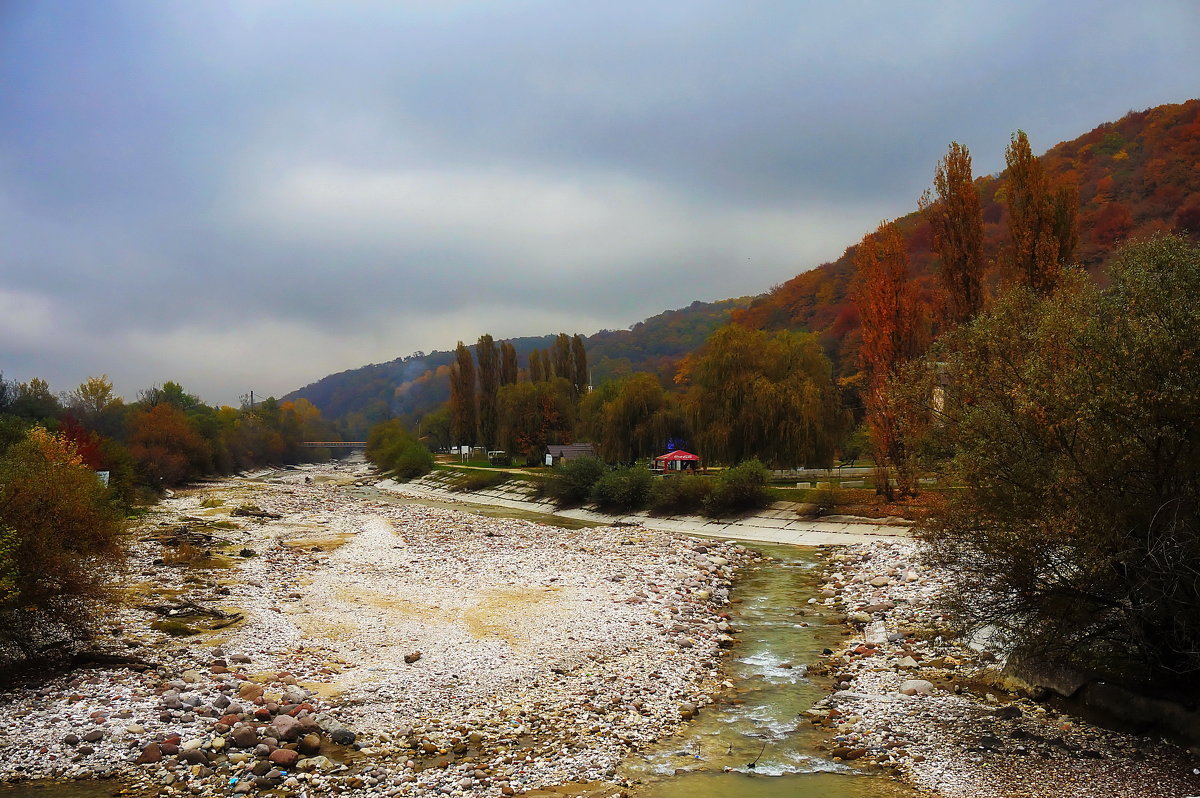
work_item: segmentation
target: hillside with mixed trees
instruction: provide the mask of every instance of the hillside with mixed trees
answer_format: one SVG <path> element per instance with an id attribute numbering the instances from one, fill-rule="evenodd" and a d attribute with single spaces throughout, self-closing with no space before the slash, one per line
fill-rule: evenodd
<path id="1" fill-rule="evenodd" d="M 1059 193 L 1059 213 L 1070 213 L 1069 261 L 1097 275 L 1122 242 L 1168 231 L 1196 236 L 1200 221 L 1200 99 L 1129 114 L 1029 160 L 1039 168 L 1045 183 Z M 625 330 L 604 330 L 585 339 L 591 384 L 596 387 L 637 374 L 650 374 L 666 390 L 681 393 L 687 388 L 688 355 L 699 351 L 716 331 L 730 322 L 751 330 L 812 332 L 851 396 L 844 403 L 859 415 L 863 405 L 855 396 L 865 376 L 860 301 L 856 303 L 853 287 L 860 244 L 855 244 L 837 260 L 804 272 L 757 297 L 702 303 L 660 314 Z M 284 400 L 308 399 L 350 437 L 361 438 L 372 425 L 387 418 L 405 418 L 414 428 L 417 420 L 444 407 L 449 400 L 453 350 L 412 355 L 331 375 L 286 396 Z M 887 236 L 899 242 L 908 261 L 903 281 L 917 315 L 918 335 L 926 343 L 946 328 L 946 287 L 939 278 L 940 263 L 931 216 L 926 206 L 888 224 Z M 1019 277 L 1013 254 L 1009 170 L 972 180 L 982 219 L 980 302 Z M 512 339 L 526 380 L 529 354 L 553 345 L 554 335 Z M 969 174 L 970 154 L 960 147 Z M 935 202 L 928 194 L 919 205 Z"/>
<path id="2" fill-rule="evenodd" d="M 330 375 L 284 396 L 283 402 L 304 398 L 323 411 L 325 417 L 339 421 L 349 438 L 362 439 L 373 424 L 394 417 L 416 419 L 444 405 L 450 398 L 450 369 L 455 360 L 455 350 L 419 352 L 384 363 L 369 365 Z M 585 339 L 593 385 L 642 371 L 655 374 L 666 384 L 670 384 L 680 358 L 700 347 L 711 334 L 730 321 L 732 311 L 748 306 L 749 297 L 712 302 L 694 302 L 686 308 L 666 311 L 623 330 L 603 330 Z M 510 339 L 524 370 L 530 354 L 554 345 L 555 335 Z"/>
<path id="3" fill-rule="evenodd" d="M 1051 182 L 1077 187 L 1079 240 L 1072 259 L 1092 271 L 1104 264 L 1123 241 L 1167 231 L 1196 235 L 1200 229 L 1200 99 L 1130 113 L 1117 122 L 1103 124 L 1079 138 L 1059 144 L 1038 159 Z M 848 375 L 858 371 L 859 317 L 851 292 L 856 244 L 835 261 L 802 273 L 753 300 L 748 308 L 733 312 L 734 322 L 756 329 L 801 329 L 817 332 L 840 374 Z M 982 213 L 985 281 L 991 289 L 1006 279 L 1008 270 L 1009 214 L 1005 203 L 1008 178 L 1005 173 L 980 178 L 974 182 Z M 936 305 L 938 260 L 929 219 L 916 210 L 894 222 L 904 238 L 910 271 L 925 302 Z"/>

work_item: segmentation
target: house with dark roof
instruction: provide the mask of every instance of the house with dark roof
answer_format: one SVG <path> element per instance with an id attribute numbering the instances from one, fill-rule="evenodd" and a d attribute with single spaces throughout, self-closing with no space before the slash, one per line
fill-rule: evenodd
<path id="1" fill-rule="evenodd" d="M 545 464 L 549 466 L 585 457 L 598 458 L 594 444 L 588 443 L 577 443 L 564 445 L 548 445 L 545 457 Z"/>

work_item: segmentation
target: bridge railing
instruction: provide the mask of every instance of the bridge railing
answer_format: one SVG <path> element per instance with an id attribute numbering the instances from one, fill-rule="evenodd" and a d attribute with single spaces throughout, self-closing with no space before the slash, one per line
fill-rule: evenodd
<path id="1" fill-rule="evenodd" d="M 308 448 L 366 448 L 366 441 L 314 441 L 312 442 L 302 442 L 300 446 Z"/>

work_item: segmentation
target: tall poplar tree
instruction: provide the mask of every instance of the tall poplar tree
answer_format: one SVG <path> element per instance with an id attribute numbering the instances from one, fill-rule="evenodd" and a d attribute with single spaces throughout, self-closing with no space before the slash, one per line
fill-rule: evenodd
<path id="1" fill-rule="evenodd" d="M 571 339 L 566 333 L 559 333 L 556 337 L 552 349 L 552 362 L 553 376 L 560 377 L 572 382 L 573 374 L 571 356 Z"/>
<path id="2" fill-rule="evenodd" d="M 540 382 L 544 379 L 541 352 L 535 348 L 529 355 L 529 378 L 530 382 Z"/>
<path id="3" fill-rule="evenodd" d="M 478 363 L 478 423 L 481 443 L 490 448 L 495 448 L 497 425 L 497 394 L 500 378 L 500 367 L 499 354 L 491 334 L 480 335 L 476 348 L 476 355 Z"/>
<path id="4" fill-rule="evenodd" d="M 1012 266 L 1018 281 L 1040 294 L 1048 294 L 1057 284 L 1062 267 L 1069 263 L 1078 242 L 1078 195 L 1074 186 L 1052 185 L 1039 160 L 1033 155 L 1025 131 L 1018 130 L 1012 137 L 1006 152 L 1006 202 L 1009 213 Z"/>
<path id="5" fill-rule="evenodd" d="M 853 286 L 853 296 L 860 315 L 862 340 L 860 358 L 868 382 L 864 395 L 876 466 L 876 490 L 890 501 L 895 496 L 889 466 L 896 466 L 901 495 L 910 494 L 915 486 L 909 458 L 904 446 L 900 421 L 893 409 L 888 394 L 888 383 L 900 366 L 920 353 L 924 344 L 924 314 L 909 274 L 908 259 L 904 239 L 894 224 L 884 222 L 874 233 L 868 234 L 858 246 L 854 258 L 856 273 Z"/>
<path id="6" fill-rule="evenodd" d="M 573 374 L 572 378 L 575 394 L 582 397 L 587 391 L 589 383 L 587 356 L 584 341 L 581 335 L 577 334 L 572 338 L 571 353 Z"/>
<path id="7" fill-rule="evenodd" d="M 982 275 L 984 266 L 983 223 L 980 201 L 973 182 L 971 155 L 965 146 L 953 141 L 944 159 L 938 163 L 934 178 L 935 199 L 928 190 L 921 197 L 920 208 L 932 227 L 933 245 L 941 260 L 938 274 L 948 299 L 944 314 L 946 322 L 955 327 L 974 317 L 982 307 Z"/>
<path id="8" fill-rule="evenodd" d="M 459 340 L 455 353 L 455 362 L 451 365 L 450 384 L 451 389 L 450 404 L 452 430 L 457 444 L 475 445 L 477 436 L 476 381 L 474 363 L 470 350 Z"/>
<path id="9" fill-rule="evenodd" d="M 501 386 L 515 384 L 518 379 L 518 363 L 517 354 L 514 346 L 508 340 L 500 343 L 500 377 L 499 381 Z"/>

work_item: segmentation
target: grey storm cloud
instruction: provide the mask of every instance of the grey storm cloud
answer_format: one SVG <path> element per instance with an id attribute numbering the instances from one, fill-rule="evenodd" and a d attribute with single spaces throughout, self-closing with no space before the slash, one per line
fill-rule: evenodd
<path id="1" fill-rule="evenodd" d="M 969 145 L 979 173 L 998 171 L 1009 134 L 1019 126 L 1041 150 L 1132 109 L 1187 99 L 1200 83 L 1194 49 L 1200 15 L 1191 2 L 1111 3 L 568 3 L 522 2 L 298 3 L 16 2 L 0 6 L 0 331 L 0 367 L 8 378 L 45 377 L 63 391 L 90 375 L 107 372 L 124 394 L 172 378 L 213 402 L 230 402 L 250 388 L 277 395 L 331 372 L 478 337 L 621 328 L 669 307 L 757 292 L 839 254 L 881 219 L 909 212 L 951 139 Z"/>

